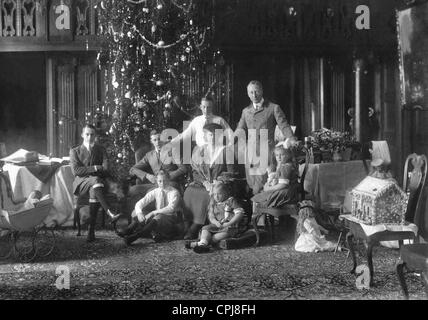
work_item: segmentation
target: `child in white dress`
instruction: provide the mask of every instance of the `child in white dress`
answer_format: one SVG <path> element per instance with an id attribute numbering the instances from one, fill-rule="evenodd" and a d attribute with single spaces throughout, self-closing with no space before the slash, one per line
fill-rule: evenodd
<path id="1" fill-rule="evenodd" d="M 299 212 L 299 217 L 296 230 L 298 232 L 299 236 L 295 244 L 295 250 L 301 252 L 311 252 L 330 251 L 334 251 L 336 247 L 336 244 L 330 241 L 326 240 L 324 235 L 322 233 L 328 234 L 328 230 L 319 225 L 316 221 L 314 211 L 312 207 L 302 208 Z"/>

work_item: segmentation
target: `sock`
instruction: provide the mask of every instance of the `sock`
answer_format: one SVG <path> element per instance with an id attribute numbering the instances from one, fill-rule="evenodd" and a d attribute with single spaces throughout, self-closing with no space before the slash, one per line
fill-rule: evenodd
<path id="1" fill-rule="evenodd" d="M 93 191 L 96 198 L 98 200 L 105 211 L 107 214 L 110 210 L 111 213 L 111 208 L 106 199 L 104 195 L 103 191 L 101 187 L 96 187 L 98 188 L 93 188 Z"/>
<path id="2" fill-rule="evenodd" d="M 206 240 L 202 239 L 198 242 L 198 246 L 208 246 L 208 242 Z"/>

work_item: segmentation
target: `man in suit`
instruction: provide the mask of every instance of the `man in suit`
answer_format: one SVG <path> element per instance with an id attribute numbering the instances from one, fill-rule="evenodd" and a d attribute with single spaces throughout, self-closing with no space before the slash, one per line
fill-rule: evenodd
<path id="1" fill-rule="evenodd" d="M 279 105 L 273 103 L 263 98 L 263 89 L 262 85 L 259 81 L 253 80 L 247 85 L 247 94 L 251 101 L 250 105 L 243 109 L 241 117 L 234 135 L 239 136 L 239 130 L 245 130 L 248 137 L 255 135 L 255 145 L 253 150 L 259 157 L 268 156 L 264 161 L 260 160 L 260 163 L 253 163 L 249 157 L 250 151 L 253 145 L 250 137 L 249 140 L 246 161 L 246 170 L 247 182 L 253 193 L 256 194 L 262 191 L 266 178 L 265 170 L 260 164 L 264 162 L 270 164 L 273 150 L 275 146 L 274 137 L 276 124 L 284 135 L 285 139 L 289 138 L 295 140 L 291 127 L 287 121 L 283 112 Z M 267 145 L 263 139 L 264 134 L 267 134 Z M 263 152 L 265 149 L 269 153 Z"/>
<path id="2" fill-rule="evenodd" d="M 135 202 L 144 197 L 148 191 L 156 188 L 156 175 L 161 170 L 167 172 L 170 178 L 170 182 L 171 186 L 182 192 L 184 181 L 184 176 L 187 171 L 186 166 L 175 160 L 172 153 L 172 149 L 170 145 L 166 145 L 162 142 L 160 133 L 153 129 L 150 134 L 150 141 L 154 148 L 154 149 L 146 153 L 144 157 L 130 169 L 130 175 L 135 176 L 141 180 L 143 184 L 138 184 L 130 188 L 129 193 L 131 200 L 130 208 L 135 207 Z"/>
<path id="3" fill-rule="evenodd" d="M 95 226 L 97 213 L 101 205 L 105 211 L 111 218 L 113 224 L 120 216 L 120 214 L 114 214 L 110 205 L 107 201 L 104 195 L 104 189 L 105 183 L 104 178 L 108 176 L 108 162 L 106 150 L 101 145 L 95 144 L 95 137 L 96 131 L 94 126 L 88 124 L 83 127 L 82 132 L 83 143 L 79 146 L 75 147 L 70 150 L 70 161 L 72 173 L 75 177 L 73 184 L 73 191 L 76 196 L 80 195 L 89 194 L 90 210 L 90 220 L 87 241 L 91 242 L 95 240 Z"/>

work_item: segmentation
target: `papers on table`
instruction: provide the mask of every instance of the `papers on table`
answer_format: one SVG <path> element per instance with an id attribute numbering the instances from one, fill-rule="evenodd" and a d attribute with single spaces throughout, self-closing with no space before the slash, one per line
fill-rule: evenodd
<path id="1" fill-rule="evenodd" d="M 44 155 L 40 155 L 39 164 L 46 165 L 50 165 L 54 163 L 60 163 L 67 162 L 71 159 L 68 157 L 59 158 L 53 157 L 49 158 L 49 157 Z"/>
<path id="2" fill-rule="evenodd" d="M 55 157 L 49 157 L 45 155 L 40 155 L 34 151 L 29 151 L 24 149 L 20 149 L 12 154 L 8 156 L 1 159 L 0 160 L 7 163 L 11 163 L 17 165 L 33 164 L 37 163 L 43 165 L 50 165 L 54 163 L 62 163 L 70 161 L 70 157 L 57 158 Z"/>
<path id="3" fill-rule="evenodd" d="M 0 159 L 2 161 L 9 163 L 19 164 L 31 162 L 37 162 L 39 159 L 39 155 L 38 153 L 34 151 L 30 151 L 23 149 L 19 149 L 19 150 L 12 154 L 4 158 Z"/>

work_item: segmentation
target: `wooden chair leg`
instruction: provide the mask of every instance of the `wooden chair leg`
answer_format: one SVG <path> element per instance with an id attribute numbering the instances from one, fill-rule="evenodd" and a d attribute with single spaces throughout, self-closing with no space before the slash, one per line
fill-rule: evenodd
<path id="1" fill-rule="evenodd" d="M 424 285 L 426 297 L 428 301 L 428 271 L 426 270 L 421 273 L 421 278 Z"/>
<path id="2" fill-rule="evenodd" d="M 370 242 L 368 243 L 367 256 L 368 264 L 370 275 L 370 286 L 372 286 L 374 281 L 373 280 L 374 275 L 373 260 L 372 255 L 373 257 L 373 249 L 375 245 L 375 243 Z"/>
<path id="3" fill-rule="evenodd" d="M 81 236 L 81 229 L 80 212 L 80 207 L 76 206 L 74 209 L 74 213 L 73 228 L 76 229 L 76 225 L 77 225 L 78 233 L 77 231 L 77 236 Z"/>
<path id="4" fill-rule="evenodd" d="M 105 217 L 107 213 L 106 213 L 104 209 L 101 209 L 101 220 L 102 218 L 101 223 L 101 225 L 104 230 L 105 227 Z"/>
<path id="5" fill-rule="evenodd" d="M 352 233 L 350 232 L 348 232 L 346 236 L 346 240 L 353 260 L 353 268 L 351 271 L 352 274 L 355 274 L 356 269 L 357 265 L 355 250 L 353 245 L 353 241 L 354 237 Z"/>
<path id="6" fill-rule="evenodd" d="M 397 262 L 396 267 L 396 271 L 399 281 L 401 289 L 405 299 L 408 300 L 409 297 L 408 292 L 407 286 L 405 281 L 404 270 L 405 264 L 401 259 Z"/>
<path id="7" fill-rule="evenodd" d="M 267 222 L 267 220 L 269 221 L 270 235 L 270 242 L 271 244 L 274 240 L 275 242 L 275 221 L 274 217 L 270 215 L 266 215 L 266 218 L 268 218 L 264 220 Z"/>
<path id="8" fill-rule="evenodd" d="M 258 215 L 253 216 L 252 221 L 252 225 L 256 235 L 256 241 L 254 245 L 256 248 L 259 244 L 260 238 L 260 235 L 257 224 L 259 219 L 260 219 L 261 215 L 260 214 L 256 214 Z"/>

